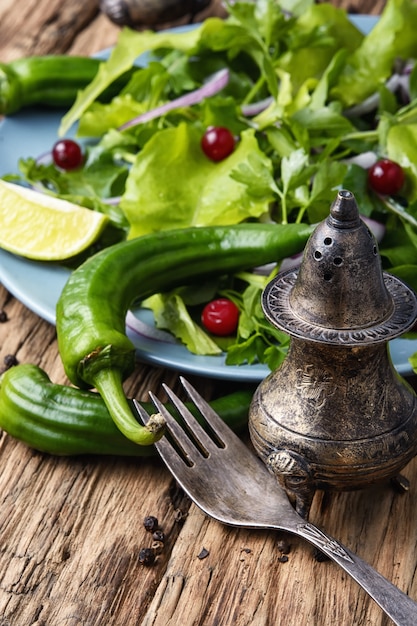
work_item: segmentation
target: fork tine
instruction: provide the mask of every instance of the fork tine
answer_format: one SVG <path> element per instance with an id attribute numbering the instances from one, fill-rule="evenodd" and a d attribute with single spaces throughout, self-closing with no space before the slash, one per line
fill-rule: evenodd
<path id="1" fill-rule="evenodd" d="M 230 428 L 213 409 L 202 397 L 192 385 L 184 377 L 180 376 L 180 380 L 183 386 L 190 398 L 192 400 L 203 416 L 208 424 L 216 434 L 217 437 L 225 446 L 226 442 L 230 443 L 232 439 L 240 441 L 238 437 Z"/>
<path id="2" fill-rule="evenodd" d="M 146 410 L 145 410 L 135 398 L 133 398 L 133 404 L 135 408 L 143 423 L 146 424 L 148 421 L 150 417 Z"/>
<path id="3" fill-rule="evenodd" d="M 190 411 L 182 401 L 167 385 L 163 383 L 163 387 L 171 401 L 180 414 L 188 428 L 194 437 L 203 448 L 207 455 L 209 454 L 211 449 L 218 446 L 198 422 L 194 415 Z"/>
<path id="4" fill-rule="evenodd" d="M 166 421 L 169 433 L 176 444 L 181 451 L 183 458 L 188 465 L 194 464 L 194 459 L 199 452 L 181 427 L 163 404 L 150 392 L 150 396 L 157 410 L 162 414 Z M 172 445 L 167 441 L 166 437 L 164 437 L 154 444 L 161 452 L 171 450 L 173 449 Z M 149 416 L 145 409 L 133 398 L 133 403 L 140 417 L 145 424 L 148 420 Z M 171 453 L 170 456 L 180 457 L 177 452 Z"/>

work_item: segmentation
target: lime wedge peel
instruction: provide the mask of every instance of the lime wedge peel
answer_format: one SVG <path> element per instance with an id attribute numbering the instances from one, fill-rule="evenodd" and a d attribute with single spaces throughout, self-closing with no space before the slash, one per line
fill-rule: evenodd
<path id="1" fill-rule="evenodd" d="M 82 252 L 98 239 L 108 221 L 108 217 L 100 213 L 22 186 L 0 180 L 0 247 L 14 254 L 35 260 L 48 261 L 58 261 L 70 258 Z"/>

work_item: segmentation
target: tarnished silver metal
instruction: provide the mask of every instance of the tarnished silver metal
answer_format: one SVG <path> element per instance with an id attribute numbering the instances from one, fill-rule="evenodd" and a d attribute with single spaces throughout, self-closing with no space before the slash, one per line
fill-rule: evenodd
<path id="1" fill-rule="evenodd" d="M 188 432 L 172 417 L 166 405 L 162 404 L 155 396 L 151 395 L 157 411 L 166 419 L 168 435 L 155 444 L 159 454 L 174 477 L 193 501 L 208 515 L 225 524 L 240 527 L 284 530 L 299 536 L 318 548 L 348 573 L 375 601 L 397 626 L 414 626 L 417 622 L 417 604 L 410 598 L 347 548 L 316 526 L 299 516 L 291 505 L 284 491 L 263 464 L 222 420 L 187 381 L 182 378 L 182 383 L 192 401 L 200 411 L 208 426 L 208 432 L 204 430 L 180 399 L 167 386 L 163 386 L 174 406 L 184 420 Z M 138 413 L 145 424 L 150 417 L 139 403 L 135 403 Z"/>
<path id="2" fill-rule="evenodd" d="M 393 479 L 417 453 L 417 400 L 414 391 L 396 372 L 389 357 L 388 341 L 411 329 L 417 318 L 417 298 L 413 291 L 399 279 L 382 271 L 377 242 L 359 215 L 357 203 L 352 193 L 342 190 L 338 194 L 327 218 L 317 227 L 307 243 L 300 268 L 279 275 L 269 283 L 263 294 L 263 309 L 270 323 L 292 335 L 289 351 L 284 363 L 260 384 L 254 395 L 249 418 L 250 436 L 257 452 L 284 488 L 302 516 L 307 517 L 315 490 L 348 490 L 366 487 L 374 483 Z"/>
<path id="3" fill-rule="evenodd" d="M 173 22 L 186 16 L 192 21 L 195 15 L 209 5 L 211 0 L 100 0 L 100 10 L 113 22 L 119 25 L 126 25 L 132 27 L 136 27 L 145 26 L 152 27 L 169 22 Z"/>

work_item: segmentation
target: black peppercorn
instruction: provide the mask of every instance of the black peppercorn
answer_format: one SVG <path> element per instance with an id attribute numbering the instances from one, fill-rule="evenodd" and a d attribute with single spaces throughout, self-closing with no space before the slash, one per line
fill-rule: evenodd
<path id="1" fill-rule="evenodd" d="M 290 552 L 291 548 L 289 542 L 285 539 L 282 538 L 278 540 L 277 545 L 278 550 L 283 554 L 287 554 Z"/>
<path id="2" fill-rule="evenodd" d="M 153 539 L 156 541 L 160 542 L 164 542 L 165 540 L 165 535 L 163 531 L 159 529 L 158 529 L 153 532 Z"/>
<path id="3" fill-rule="evenodd" d="M 154 564 L 155 560 L 155 553 L 154 549 L 150 548 L 142 548 L 139 553 L 139 562 L 144 565 L 146 566 L 150 566 Z"/>
<path id="4" fill-rule="evenodd" d="M 149 532 L 154 532 L 157 530 L 159 525 L 158 520 L 155 516 L 148 516 L 144 518 L 144 525 L 145 529 Z"/>
<path id="5" fill-rule="evenodd" d="M 4 363 L 7 369 L 18 364 L 18 361 L 15 355 L 9 354 L 4 357 Z"/>
<path id="6" fill-rule="evenodd" d="M 315 549 L 313 553 L 313 558 L 318 562 L 324 562 L 329 560 L 329 557 L 319 549 Z"/>

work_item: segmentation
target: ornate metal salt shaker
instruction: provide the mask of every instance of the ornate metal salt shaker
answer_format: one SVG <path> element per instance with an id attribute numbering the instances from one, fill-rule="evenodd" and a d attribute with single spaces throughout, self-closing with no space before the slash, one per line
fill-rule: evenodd
<path id="1" fill-rule="evenodd" d="M 388 341 L 410 329 L 417 319 L 417 299 L 413 291 L 399 279 L 382 271 L 377 242 L 359 215 L 357 204 L 352 192 L 341 190 L 333 203 L 328 218 L 318 225 L 307 243 L 300 268 L 278 274 L 265 289 L 262 302 L 265 314 L 271 323 L 291 336 L 290 348 L 283 364 L 260 384 L 254 395 L 249 416 L 250 436 L 257 452 L 284 488 L 300 514 L 307 518 L 315 490 L 350 490 L 363 488 L 375 483 L 393 479 L 417 453 L 417 399 L 413 389 L 396 373 L 389 356 Z"/>

